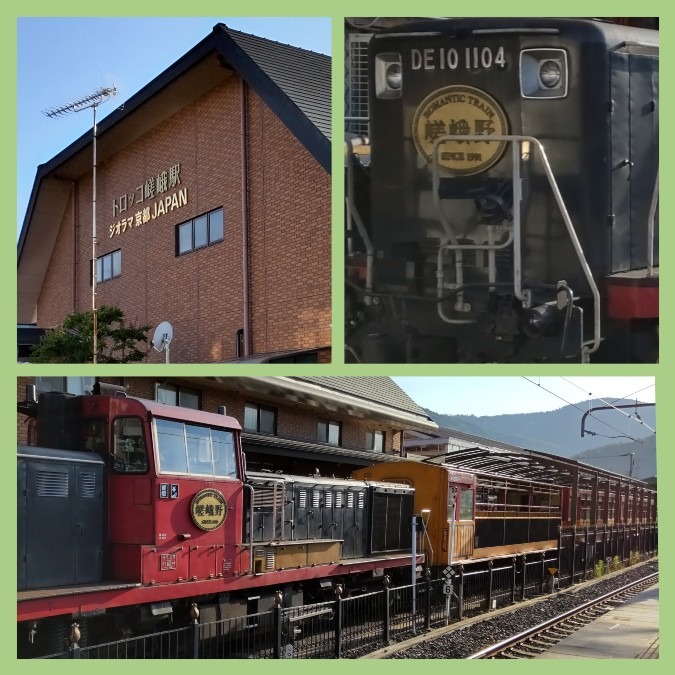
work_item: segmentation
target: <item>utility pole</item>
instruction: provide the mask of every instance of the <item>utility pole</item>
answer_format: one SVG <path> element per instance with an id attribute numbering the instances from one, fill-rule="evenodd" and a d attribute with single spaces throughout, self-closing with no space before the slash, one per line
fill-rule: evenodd
<path id="1" fill-rule="evenodd" d="M 93 164 L 92 229 L 92 302 L 93 324 L 93 364 L 97 364 L 97 306 L 96 299 L 97 277 L 97 237 L 96 214 L 96 198 L 97 194 L 96 183 L 97 155 L 97 134 L 96 111 L 98 106 L 117 93 L 116 87 L 103 87 L 79 99 L 61 106 L 43 111 L 45 115 L 51 118 L 55 118 L 82 111 L 89 108 L 93 109 Z"/>

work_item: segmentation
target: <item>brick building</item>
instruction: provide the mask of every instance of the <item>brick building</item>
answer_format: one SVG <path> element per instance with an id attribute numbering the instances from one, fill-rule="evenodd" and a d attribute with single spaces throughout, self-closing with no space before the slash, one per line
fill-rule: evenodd
<path id="1" fill-rule="evenodd" d="M 238 359 L 262 360 L 271 353 L 287 360 L 328 361 L 330 340 L 330 57 L 238 32 L 218 23 L 211 34 L 97 125 L 97 267 L 96 304 L 122 307 L 128 320 L 154 327 L 166 320 L 174 327 L 171 362 L 213 363 Z M 57 327 L 70 312 L 92 309 L 92 134 L 88 132 L 38 169 L 18 245 L 18 324 L 36 324 L 38 328 Z M 165 356 L 151 351 L 148 361 L 163 362 Z"/>
<path id="2" fill-rule="evenodd" d="M 100 378 L 108 383 L 124 386 L 128 395 L 213 412 L 223 412 L 237 419 L 243 427 L 242 441 L 249 470 L 266 470 L 305 475 L 319 471 L 321 475 L 347 477 L 355 467 L 372 465 L 380 458 L 390 460 L 405 456 L 403 434 L 412 430 L 433 434 L 438 425 L 388 377 L 348 377 L 226 377 L 166 378 L 160 377 Z M 36 384 L 38 391 L 66 391 L 77 395 L 93 388 L 94 378 L 39 377 L 35 378 L 19 377 L 17 383 L 17 401 L 24 401 L 27 384 Z M 19 443 L 29 442 L 30 432 L 26 417 L 19 413 L 17 433 Z"/>

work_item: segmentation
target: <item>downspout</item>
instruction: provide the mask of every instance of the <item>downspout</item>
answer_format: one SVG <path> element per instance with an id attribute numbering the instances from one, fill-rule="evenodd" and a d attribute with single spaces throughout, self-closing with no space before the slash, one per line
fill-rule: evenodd
<path id="1" fill-rule="evenodd" d="M 241 82 L 241 202 L 242 228 L 242 264 L 243 286 L 243 356 L 249 356 L 251 352 L 250 347 L 251 343 L 250 328 L 250 276 L 249 253 L 249 214 L 248 191 L 248 163 L 246 139 L 247 133 L 247 87 L 246 83 L 242 77 Z"/>
<path id="2" fill-rule="evenodd" d="M 79 237 L 78 208 L 77 210 L 78 198 L 77 181 L 72 181 L 71 197 L 72 201 L 72 214 L 73 236 L 73 275 L 72 282 L 73 286 L 72 291 L 72 311 L 74 314 L 77 310 L 77 290 L 79 263 L 78 257 L 79 253 L 78 241 Z"/>

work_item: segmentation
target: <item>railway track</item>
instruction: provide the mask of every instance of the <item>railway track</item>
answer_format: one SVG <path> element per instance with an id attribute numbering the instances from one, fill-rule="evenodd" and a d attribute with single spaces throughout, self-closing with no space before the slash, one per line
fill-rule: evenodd
<path id="1" fill-rule="evenodd" d="M 521 659 L 532 658 L 546 651 L 559 642 L 595 620 L 607 612 L 658 582 L 658 572 L 637 581 L 633 582 L 553 618 L 547 620 L 515 635 L 485 648 L 467 657 L 469 659 Z"/>

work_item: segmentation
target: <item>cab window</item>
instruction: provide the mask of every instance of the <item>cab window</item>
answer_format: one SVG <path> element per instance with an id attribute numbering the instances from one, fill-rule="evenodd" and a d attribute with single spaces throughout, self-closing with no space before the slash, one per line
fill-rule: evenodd
<path id="1" fill-rule="evenodd" d="M 233 432 L 201 425 L 192 424 L 158 418 L 155 421 L 159 459 L 159 471 L 163 473 L 175 473 L 199 476 L 237 478 L 237 473 Z"/>
<path id="2" fill-rule="evenodd" d="M 112 468 L 115 473 L 144 473 L 148 470 L 147 453 L 143 432 L 143 424 L 141 419 L 136 417 L 121 417 L 115 419 L 113 425 L 113 442 L 112 452 L 113 464 Z"/>

